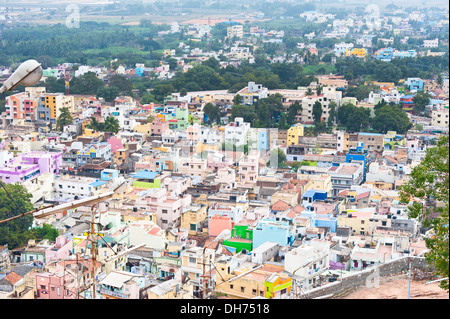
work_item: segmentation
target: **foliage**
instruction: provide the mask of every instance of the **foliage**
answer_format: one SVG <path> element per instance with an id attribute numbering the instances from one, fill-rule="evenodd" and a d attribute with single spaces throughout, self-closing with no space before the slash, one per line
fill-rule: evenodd
<path id="1" fill-rule="evenodd" d="M 388 131 L 395 131 L 399 134 L 406 134 L 408 130 L 413 126 L 409 119 L 406 113 L 399 106 L 394 103 L 388 104 L 383 100 L 378 107 L 375 108 L 375 115 L 372 120 L 372 127 L 374 131 L 385 134 Z"/>
<path id="2" fill-rule="evenodd" d="M 366 130 L 369 126 L 371 122 L 370 111 L 369 109 L 362 107 L 356 107 L 354 104 L 347 103 L 340 106 L 337 113 L 338 122 L 345 127 L 348 132 L 358 132 Z"/>
<path id="3" fill-rule="evenodd" d="M 73 118 L 68 108 L 67 107 L 63 107 L 60 111 L 60 114 L 57 120 L 57 126 L 61 132 L 62 131 L 63 131 L 64 126 L 71 124 L 73 122 Z"/>
<path id="4" fill-rule="evenodd" d="M 31 229 L 30 232 L 33 237 L 38 240 L 48 239 L 49 241 L 54 242 L 59 235 L 59 233 L 57 229 L 52 226 L 48 224 L 44 224 L 40 227 Z"/>
<path id="5" fill-rule="evenodd" d="M 421 91 L 416 93 L 413 99 L 414 103 L 414 109 L 413 109 L 415 113 L 420 113 L 425 111 L 425 106 L 429 104 L 429 101 L 432 95 L 426 92 Z"/>
<path id="6" fill-rule="evenodd" d="M 97 90 L 96 95 L 97 98 L 101 97 L 107 102 L 111 102 L 115 100 L 119 94 L 119 90 L 118 88 L 114 86 L 109 86 L 111 87 L 101 87 Z"/>
<path id="7" fill-rule="evenodd" d="M 12 200 L 8 196 L 3 188 L 0 188 L 0 221 L 14 216 L 20 215 L 24 212 L 28 212 L 34 209 L 30 200 L 32 196 L 26 189 L 25 187 L 17 183 L 15 184 L 7 184 L 5 186 L 11 196 L 21 209 L 21 211 Z M 13 249 L 24 245 L 30 237 L 29 234 L 29 230 L 33 222 L 33 216 L 31 214 L 0 224 L 0 245 L 8 245 L 9 249 Z"/>
<path id="8" fill-rule="evenodd" d="M 297 101 L 296 101 L 290 105 L 289 108 L 287 118 L 287 123 L 290 127 L 291 126 L 296 123 L 296 119 L 295 119 L 298 114 L 302 114 L 301 113 L 303 110 L 301 104 Z"/>
<path id="9" fill-rule="evenodd" d="M 119 132 L 120 128 L 120 124 L 118 120 L 114 117 L 112 116 L 108 116 L 104 122 L 98 122 L 96 118 L 95 117 L 91 117 L 91 122 L 85 126 L 88 128 L 96 131 L 109 132 L 116 134 Z"/>
<path id="10" fill-rule="evenodd" d="M 80 76 L 74 78 L 70 82 L 70 94 L 90 94 L 95 95 L 100 88 L 104 86 L 104 82 L 100 79 L 97 76 L 94 72 L 88 72 Z"/>
<path id="11" fill-rule="evenodd" d="M 220 110 L 219 106 L 215 105 L 212 104 L 212 103 L 208 103 L 204 106 L 203 111 L 206 116 L 207 114 L 208 120 L 208 122 L 212 124 L 213 123 L 220 123 Z"/>
<path id="12" fill-rule="evenodd" d="M 436 274 L 445 277 L 449 276 L 449 212 L 449 136 L 442 136 L 439 140 L 436 146 L 428 149 L 425 157 L 419 165 L 414 167 L 410 175 L 410 180 L 400 188 L 401 200 L 404 203 L 409 203 L 408 209 L 410 218 L 417 218 L 422 221 L 423 226 L 430 228 L 433 234 L 425 239 L 427 247 L 431 250 L 424 256 L 430 264 L 434 265 Z M 447 280 L 441 282 L 441 288 L 449 291 L 449 284 Z"/>

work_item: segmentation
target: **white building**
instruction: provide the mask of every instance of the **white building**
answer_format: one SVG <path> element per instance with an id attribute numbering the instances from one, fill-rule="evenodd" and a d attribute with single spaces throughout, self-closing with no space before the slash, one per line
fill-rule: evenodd
<path id="1" fill-rule="evenodd" d="M 242 220 L 243 214 L 243 208 L 240 206 L 234 206 L 236 207 L 228 206 L 222 206 L 216 203 L 214 203 L 208 210 L 208 218 L 210 219 L 214 216 L 218 215 L 219 216 L 225 216 L 230 217 L 232 221 L 236 224 L 240 222 Z"/>
<path id="2" fill-rule="evenodd" d="M 165 249 L 168 242 L 165 235 L 165 231 L 160 228 L 157 224 L 152 221 L 147 221 L 141 220 L 129 224 L 129 245 L 133 246 L 145 243 L 147 248 L 152 248 L 157 250 L 161 250 Z"/>
<path id="3" fill-rule="evenodd" d="M 318 282 L 319 276 L 329 268 L 330 241 L 318 239 L 312 239 L 308 245 L 305 244 L 294 249 L 286 253 L 285 258 L 285 271 L 294 275 L 296 282 L 304 289 L 310 289 Z"/>
<path id="4" fill-rule="evenodd" d="M 246 145 L 247 141 L 247 135 L 250 128 L 250 123 L 244 122 L 243 118 L 240 117 L 236 117 L 234 122 L 228 124 L 225 128 L 225 135 L 224 139 L 226 144 L 238 146 Z"/>
<path id="5" fill-rule="evenodd" d="M 254 249 L 251 253 L 251 262 L 259 264 L 261 264 L 267 261 L 269 261 L 278 254 L 279 247 L 279 243 L 273 242 L 268 241 Z"/>
<path id="6" fill-rule="evenodd" d="M 82 176 L 72 176 L 66 175 L 64 176 L 56 176 L 54 183 L 55 194 L 55 198 L 59 200 L 65 200 L 69 201 L 78 198 L 83 198 L 95 195 L 101 193 L 102 189 L 106 188 L 106 181 L 100 181 L 96 179 Z"/>
<path id="7" fill-rule="evenodd" d="M 432 110 L 431 112 L 432 122 L 432 126 L 440 126 L 449 127 L 449 110 L 448 108 L 440 107 L 436 107 L 438 108 Z"/>
<path id="8" fill-rule="evenodd" d="M 434 48 L 439 46 L 439 40 L 440 39 L 436 38 L 432 40 L 424 40 L 423 42 L 423 46 L 426 48 Z"/>

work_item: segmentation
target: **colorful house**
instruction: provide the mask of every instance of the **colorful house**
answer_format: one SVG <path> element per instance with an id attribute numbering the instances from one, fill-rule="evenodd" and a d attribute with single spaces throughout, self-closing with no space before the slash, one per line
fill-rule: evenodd
<path id="1" fill-rule="evenodd" d="M 299 141 L 299 137 L 303 136 L 304 134 L 304 127 L 302 124 L 298 123 L 296 123 L 289 128 L 287 132 L 287 144 L 290 145 L 298 145 Z"/>
<path id="2" fill-rule="evenodd" d="M 133 184 L 133 187 L 140 188 L 161 188 L 161 178 L 158 178 L 159 174 L 158 172 L 144 171 L 139 171 L 132 176 L 136 179 L 135 180 Z"/>
<path id="3" fill-rule="evenodd" d="M 414 95 L 412 94 L 408 95 L 406 95 L 400 98 L 400 103 L 404 104 L 403 105 L 403 110 L 408 111 L 412 111 L 414 107 Z"/>
<path id="4" fill-rule="evenodd" d="M 236 253 L 238 253 L 245 249 L 248 252 L 252 250 L 253 231 L 249 227 L 248 225 L 235 225 L 231 231 L 231 238 L 223 242 L 223 245 L 236 248 Z"/>
<path id="5" fill-rule="evenodd" d="M 365 60 L 367 54 L 367 50 L 364 48 L 354 48 L 350 49 L 348 47 L 345 53 L 345 56 L 356 56 L 364 59 Z"/>
<path id="6" fill-rule="evenodd" d="M 291 278 L 287 276 L 282 277 L 279 273 L 275 273 L 271 275 L 265 280 L 265 297 L 269 299 L 279 298 L 282 295 L 289 293 L 292 287 L 292 278 Z"/>

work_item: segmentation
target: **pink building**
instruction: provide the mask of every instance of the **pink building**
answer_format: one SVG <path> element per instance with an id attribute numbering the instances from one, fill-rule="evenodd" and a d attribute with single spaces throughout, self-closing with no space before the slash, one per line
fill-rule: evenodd
<path id="1" fill-rule="evenodd" d="M 232 217 L 226 216 L 215 215 L 209 219 L 209 223 L 208 227 L 209 231 L 209 236 L 215 237 L 219 235 L 223 230 L 227 229 L 231 231 L 231 229 L 234 227 L 234 223 L 231 218 Z"/>
<path id="2" fill-rule="evenodd" d="M 115 136 L 111 136 L 107 141 L 107 143 L 111 145 L 111 149 L 112 153 L 114 153 L 118 150 L 124 148 L 124 146 L 122 140 Z"/>
<path id="3" fill-rule="evenodd" d="M 184 208 L 188 207 L 191 203 L 191 195 L 187 195 L 183 196 L 168 192 L 165 188 L 155 189 L 149 189 L 146 195 L 136 200 L 135 205 L 140 209 L 150 212 L 155 212 L 157 216 L 157 225 L 161 227 L 164 230 L 170 227 L 178 227 L 181 223 L 181 214 Z"/>
<path id="4" fill-rule="evenodd" d="M 72 240 L 70 240 L 64 236 L 61 235 L 56 238 L 56 243 L 48 248 L 45 252 L 45 259 L 47 263 L 52 260 L 58 260 L 65 259 L 69 256 L 72 251 Z"/>
<path id="5" fill-rule="evenodd" d="M 156 117 L 152 122 L 151 128 L 151 132 L 152 136 L 157 135 L 161 135 L 169 129 L 169 123 L 164 121 L 159 117 Z"/>
<path id="6" fill-rule="evenodd" d="M 259 164 L 258 161 L 258 156 L 256 155 L 249 155 L 248 157 L 240 161 L 239 162 L 239 174 L 238 178 L 240 183 L 247 184 L 252 184 L 256 183 L 258 175 Z"/>
<path id="7" fill-rule="evenodd" d="M 200 125 L 196 123 L 196 124 L 190 126 L 186 129 L 187 139 L 190 141 L 194 142 L 198 142 L 200 138 Z"/>
<path id="8" fill-rule="evenodd" d="M 5 184 L 20 182 L 19 183 L 34 179 L 45 173 L 49 173 L 58 174 L 62 163 L 62 153 L 39 151 L 34 151 L 18 157 L 12 162 L 0 167 L 0 177 Z"/>
<path id="9" fill-rule="evenodd" d="M 62 272 L 53 274 L 48 272 L 43 273 L 36 273 L 35 277 L 36 283 L 36 287 L 37 299 L 76 299 L 77 297 L 73 289 L 67 289 L 67 282 L 73 282 L 73 276 L 68 273 L 64 276 Z"/>

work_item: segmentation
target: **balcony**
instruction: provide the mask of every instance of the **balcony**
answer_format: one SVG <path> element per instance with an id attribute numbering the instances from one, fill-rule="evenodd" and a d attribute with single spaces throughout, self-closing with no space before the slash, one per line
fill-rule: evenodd
<path id="1" fill-rule="evenodd" d="M 106 296 L 109 296 L 122 299 L 129 299 L 130 297 L 130 295 L 115 291 L 112 291 L 104 288 L 100 288 L 99 291 L 102 294 Z"/>

